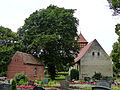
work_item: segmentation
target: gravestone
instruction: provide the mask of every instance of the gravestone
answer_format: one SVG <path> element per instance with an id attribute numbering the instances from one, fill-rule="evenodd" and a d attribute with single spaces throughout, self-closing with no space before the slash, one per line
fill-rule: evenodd
<path id="1" fill-rule="evenodd" d="M 2 90 L 2 85 L 0 83 L 0 90 Z"/>
<path id="2" fill-rule="evenodd" d="M 40 81 L 44 84 L 48 84 L 49 81 L 48 78 L 44 78 L 44 79 Z"/>
<path id="3" fill-rule="evenodd" d="M 92 87 L 92 90 L 113 90 L 111 88 L 111 84 L 105 80 L 99 80 L 101 81 L 97 82 L 95 87 Z"/>
<path id="4" fill-rule="evenodd" d="M 111 90 L 113 89 L 106 87 L 100 86 L 96 87 L 98 86 L 94 87 L 92 87 L 92 90 Z"/>
<path id="5" fill-rule="evenodd" d="M 70 90 L 69 87 L 69 82 L 68 84 L 67 80 L 63 80 L 65 81 L 60 82 L 60 86 L 61 90 Z"/>
<path id="6" fill-rule="evenodd" d="M 37 86 L 32 89 L 34 90 L 46 90 L 44 88 L 40 86 Z"/>
<path id="7" fill-rule="evenodd" d="M 115 80 L 112 78 L 107 78 L 107 82 L 111 83 L 110 84 L 114 83 Z"/>
<path id="8" fill-rule="evenodd" d="M 84 77 L 85 82 L 88 82 L 89 83 L 91 79 L 90 77 Z"/>
<path id="9" fill-rule="evenodd" d="M 10 84 L 0 84 L 0 90 L 10 90 Z"/>
<path id="10" fill-rule="evenodd" d="M 97 81 L 96 86 L 100 86 L 111 87 L 110 83 L 106 82 L 108 81 L 102 80 L 98 82 Z"/>
<path id="11" fill-rule="evenodd" d="M 8 78 L 8 84 L 10 84 L 10 80 Z"/>

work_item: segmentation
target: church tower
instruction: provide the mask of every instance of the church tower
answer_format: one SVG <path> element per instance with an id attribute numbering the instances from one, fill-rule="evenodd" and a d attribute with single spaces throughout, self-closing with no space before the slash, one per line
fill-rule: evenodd
<path id="1" fill-rule="evenodd" d="M 80 34 L 78 38 L 78 43 L 80 47 L 80 49 L 85 47 L 88 43 L 80 31 Z"/>

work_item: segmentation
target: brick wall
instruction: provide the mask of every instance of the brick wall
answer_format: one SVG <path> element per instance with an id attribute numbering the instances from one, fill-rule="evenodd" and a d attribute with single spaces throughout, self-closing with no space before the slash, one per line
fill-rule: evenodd
<path id="1" fill-rule="evenodd" d="M 21 55 L 14 55 L 12 60 L 11 61 L 8 66 L 7 77 L 10 78 L 14 78 L 14 77 L 17 73 L 21 73 L 22 72 L 27 75 L 30 79 L 34 79 L 43 78 L 44 76 L 44 66 L 40 65 L 42 66 L 29 64 L 24 64 L 23 60 Z"/>

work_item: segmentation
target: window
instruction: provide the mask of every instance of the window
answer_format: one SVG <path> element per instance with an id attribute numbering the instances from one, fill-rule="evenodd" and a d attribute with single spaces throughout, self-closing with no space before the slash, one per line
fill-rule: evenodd
<path id="1" fill-rule="evenodd" d="M 34 68 L 33 73 L 35 75 L 37 75 L 37 68 Z"/>
<path id="2" fill-rule="evenodd" d="M 100 52 L 98 52 L 97 55 L 100 56 Z"/>
<path id="3" fill-rule="evenodd" d="M 17 59 L 15 59 L 15 62 L 17 62 Z"/>
<path id="4" fill-rule="evenodd" d="M 95 54 L 95 52 L 92 52 L 92 56 L 96 55 Z"/>

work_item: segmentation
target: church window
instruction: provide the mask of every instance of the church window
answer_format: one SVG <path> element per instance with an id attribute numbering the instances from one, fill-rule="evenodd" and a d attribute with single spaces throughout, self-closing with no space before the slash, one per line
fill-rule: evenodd
<path id="1" fill-rule="evenodd" d="M 92 52 L 92 56 L 96 55 L 95 54 L 95 52 Z"/>
<path id="2" fill-rule="evenodd" d="M 100 52 L 98 52 L 97 55 L 100 56 Z"/>

